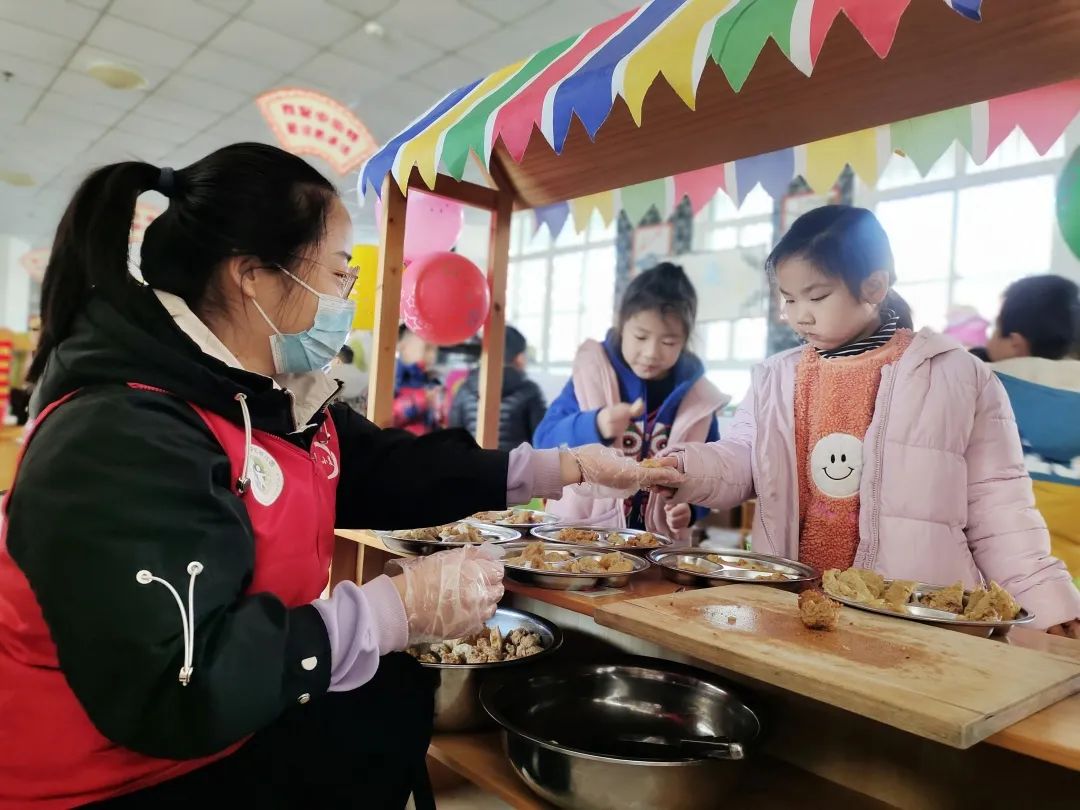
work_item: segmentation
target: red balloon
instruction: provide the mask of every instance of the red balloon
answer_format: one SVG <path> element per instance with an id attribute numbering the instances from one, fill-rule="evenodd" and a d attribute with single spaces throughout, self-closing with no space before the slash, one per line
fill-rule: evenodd
<path id="1" fill-rule="evenodd" d="M 448 252 L 434 252 L 417 258 L 408 265 L 402 280 L 401 310 L 406 324 L 410 330 L 431 343 L 444 346 L 457 344 L 475 335 L 486 321 L 490 306 L 490 292 L 485 275 L 475 264 L 459 254 Z"/>

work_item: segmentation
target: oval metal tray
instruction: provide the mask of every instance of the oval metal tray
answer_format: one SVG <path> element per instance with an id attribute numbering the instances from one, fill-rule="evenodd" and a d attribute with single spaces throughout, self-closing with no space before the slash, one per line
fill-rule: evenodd
<path id="1" fill-rule="evenodd" d="M 545 571 L 504 563 L 506 578 L 528 585 L 556 590 L 571 591 L 579 591 L 597 588 L 621 588 L 627 585 L 631 577 L 648 569 L 651 565 L 644 557 L 627 554 L 623 555 L 635 566 L 631 572 L 583 573 L 556 571 Z M 574 558 L 591 557 L 600 557 L 612 550 L 602 552 L 594 548 L 570 546 L 552 543 L 551 550 L 565 552 Z M 529 544 L 524 542 L 512 542 L 502 546 L 506 552 L 506 557 L 512 557 L 521 552 Z"/>
<path id="2" fill-rule="evenodd" d="M 388 549 L 402 553 L 420 556 L 424 556 L 450 549 L 476 544 L 463 541 L 445 540 L 436 541 L 422 540 L 398 537 L 394 531 L 378 533 L 384 544 Z M 487 541 L 498 543 L 504 543 L 520 540 L 522 535 L 518 530 L 487 524 L 476 523 L 469 521 L 472 525 L 476 526 Z"/>
<path id="3" fill-rule="evenodd" d="M 917 604 L 906 604 L 903 611 L 889 610 L 868 605 L 824 591 L 829 597 L 846 606 L 876 614 L 928 624 L 979 636 L 988 637 L 995 634 L 1001 636 L 1006 635 L 1012 627 L 1029 623 L 1034 620 L 1036 615 L 1022 608 L 1015 619 L 990 622 L 964 619 L 958 615 Z M 950 587 L 918 582 L 911 598 L 917 600 L 924 596 Z M 965 599 L 971 594 L 971 590 L 964 590 Z M 886 587 L 895 580 L 885 579 Z"/>
<path id="4" fill-rule="evenodd" d="M 534 528 L 531 532 L 532 536 L 543 541 L 568 546 L 573 546 L 607 552 L 614 551 L 643 556 L 652 551 L 672 546 L 674 541 L 664 536 L 656 533 L 652 533 L 659 541 L 660 545 L 653 547 L 627 547 L 613 546 L 599 541 L 595 543 L 579 542 L 558 539 L 558 533 L 565 529 L 575 529 L 595 532 L 602 537 L 615 532 L 626 539 L 648 533 L 642 530 L 586 525 L 563 525 L 558 526 Z"/>
<path id="5" fill-rule="evenodd" d="M 650 561 L 660 567 L 664 577 L 679 584 L 710 586 L 729 584 L 756 584 L 798 592 L 814 584 L 820 577 L 817 571 L 809 565 L 788 559 L 746 551 L 721 551 L 702 549 L 653 550 L 647 557 Z M 752 561 L 770 570 L 766 571 L 751 570 L 737 565 L 741 561 Z M 691 564 L 699 566 L 704 570 L 687 570 L 679 565 Z M 777 574 L 785 576 L 784 580 L 775 580 L 767 578 Z"/>
<path id="6" fill-rule="evenodd" d="M 468 518 L 468 522 L 483 523 L 525 531 L 536 527 L 551 526 L 559 523 L 561 518 L 554 514 L 537 510 L 531 510 L 523 508 L 516 508 L 505 510 L 498 510 L 478 513 Z M 527 512 L 539 519 L 527 522 L 515 522 L 514 518 L 493 520 L 489 517 L 505 512 L 520 513 Z"/>

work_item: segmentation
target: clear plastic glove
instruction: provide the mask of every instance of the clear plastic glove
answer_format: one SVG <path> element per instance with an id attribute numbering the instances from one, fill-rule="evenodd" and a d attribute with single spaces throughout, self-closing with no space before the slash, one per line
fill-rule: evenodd
<path id="1" fill-rule="evenodd" d="M 676 532 L 680 532 L 690 527 L 693 515 L 690 505 L 685 503 L 670 504 L 670 503 L 665 505 L 665 509 L 667 520 L 670 528 Z"/>
<path id="2" fill-rule="evenodd" d="M 490 542 L 437 553 L 429 556 L 393 561 L 401 568 L 404 578 L 404 605 L 408 623 L 409 645 L 459 638 L 478 631 L 495 612 L 497 604 L 504 594 L 502 550 Z"/>
<path id="3" fill-rule="evenodd" d="M 596 498 L 627 498 L 641 490 L 660 486 L 676 489 L 684 479 L 684 474 L 671 465 L 676 462 L 659 459 L 652 460 L 646 467 L 636 459 L 625 456 L 617 449 L 600 445 L 587 445 L 567 451 L 573 455 L 581 471 L 583 483 L 577 488 L 580 493 Z"/>

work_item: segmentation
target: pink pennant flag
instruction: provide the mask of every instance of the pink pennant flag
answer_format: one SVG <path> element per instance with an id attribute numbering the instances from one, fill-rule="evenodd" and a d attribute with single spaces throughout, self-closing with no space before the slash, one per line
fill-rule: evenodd
<path id="1" fill-rule="evenodd" d="M 717 190 L 725 187 L 725 164 L 721 164 L 681 174 L 674 176 L 674 198 L 676 205 L 685 195 L 689 200 L 695 215 L 715 196 Z"/>
<path id="2" fill-rule="evenodd" d="M 1080 78 L 1037 88 L 998 98 L 989 101 L 989 129 L 987 154 L 992 154 L 1005 138 L 1019 125 L 1040 155 L 1045 154 L 1080 112 Z"/>
<path id="3" fill-rule="evenodd" d="M 581 35 L 578 41 L 537 75 L 512 98 L 505 103 L 496 115 L 490 141 L 491 145 L 500 137 L 513 160 L 518 163 L 522 160 L 534 128 L 539 128 L 542 118 L 545 101 L 550 90 L 575 70 L 579 64 L 621 27 L 624 22 L 632 16 L 634 12 L 627 12 L 615 18 L 599 24 Z"/>
<path id="4" fill-rule="evenodd" d="M 891 48 L 901 19 L 911 0 L 815 0 L 810 23 L 810 51 L 811 65 L 816 63 L 826 37 L 839 13 L 843 11 L 878 56 L 885 59 Z"/>

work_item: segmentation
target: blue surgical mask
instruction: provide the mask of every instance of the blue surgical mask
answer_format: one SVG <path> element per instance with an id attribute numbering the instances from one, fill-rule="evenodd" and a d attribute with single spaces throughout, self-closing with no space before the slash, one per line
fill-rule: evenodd
<path id="1" fill-rule="evenodd" d="M 304 373 L 326 368 L 344 345 L 351 330 L 356 305 L 354 301 L 333 295 L 320 293 L 283 267 L 279 269 L 319 299 L 314 321 L 310 328 L 299 333 L 282 334 L 256 301 L 252 302 L 275 333 L 269 337 L 276 372 L 280 374 Z"/>

